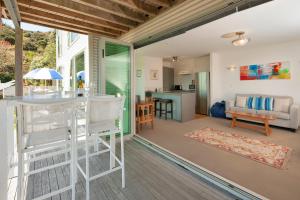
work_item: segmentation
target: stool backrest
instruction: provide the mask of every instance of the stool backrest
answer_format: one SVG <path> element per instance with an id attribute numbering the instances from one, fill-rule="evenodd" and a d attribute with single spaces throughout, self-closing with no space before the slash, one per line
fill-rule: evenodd
<path id="1" fill-rule="evenodd" d="M 122 118 L 124 105 L 125 97 L 104 96 L 95 97 L 97 96 L 93 97 L 88 97 L 87 108 L 87 123 L 91 123 L 90 124 L 108 120 L 117 120 L 121 118 Z"/>
<path id="2" fill-rule="evenodd" d="M 20 101 L 18 108 L 18 119 L 21 124 L 23 134 L 33 134 L 39 132 L 51 131 L 52 130 L 64 128 L 68 128 L 72 117 L 73 107 L 73 101 L 69 100 L 51 101 L 37 100 L 32 101 Z"/>

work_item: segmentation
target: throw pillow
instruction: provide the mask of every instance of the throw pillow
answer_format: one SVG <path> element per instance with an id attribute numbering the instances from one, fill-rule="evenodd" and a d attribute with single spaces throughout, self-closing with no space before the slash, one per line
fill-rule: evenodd
<path id="1" fill-rule="evenodd" d="M 261 101 L 261 97 L 250 97 L 252 96 L 248 97 L 247 106 L 250 110 L 251 109 L 260 110 L 261 109 L 260 106 L 261 102 L 259 101 Z"/>
<path id="2" fill-rule="evenodd" d="M 273 105 L 274 103 L 274 98 L 272 97 L 265 97 L 265 103 L 264 101 L 265 105 L 265 110 L 269 111 L 273 111 L 274 109 Z"/>
<path id="3" fill-rule="evenodd" d="M 238 107 L 242 107 L 243 108 L 247 106 L 247 97 L 245 96 L 237 96 L 236 99 L 236 106 Z"/>
<path id="4" fill-rule="evenodd" d="M 283 112 L 288 113 L 289 111 L 290 103 L 290 99 L 288 98 L 275 98 L 274 103 L 274 111 L 279 112 Z"/>

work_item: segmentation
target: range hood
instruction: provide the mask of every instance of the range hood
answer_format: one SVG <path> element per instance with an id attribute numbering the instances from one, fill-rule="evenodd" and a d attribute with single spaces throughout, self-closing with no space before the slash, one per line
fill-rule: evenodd
<path id="1" fill-rule="evenodd" d="M 192 74 L 190 71 L 186 70 L 181 70 L 183 71 L 179 71 L 178 75 L 188 75 Z"/>

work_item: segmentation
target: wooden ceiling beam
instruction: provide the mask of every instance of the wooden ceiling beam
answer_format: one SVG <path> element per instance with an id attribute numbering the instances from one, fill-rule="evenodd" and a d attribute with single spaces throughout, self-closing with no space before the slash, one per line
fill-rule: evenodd
<path id="1" fill-rule="evenodd" d="M 80 33 L 87 34 L 92 32 L 97 34 L 113 38 L 117 38 L 115 37 L 117 36 L 106 33 L 104 33 L 100 31 L 91 31 L 87 29 L 81 28 L 79 28 L 75 26 L 68 25 L 66 26 L 65 24 L 54 22 L 50 20 L 41 19 L 37 18 L 34 18 L 30 16 L 25 14 L 25 16 L 23 13 L 22 17 L 22 21 L 24 22 L 41 25 L 43 26 L 47 25 L 46 26 L 57 29 Z"/>
<path id="2" fill-rule="evenodd" d="M 105 0 L 73 0 L 71 1 L 76 2 L 85 6 L 91 7 L 105 12 L 110 13 L 114 15 L 132 20 L 140 23 L 145 22 L 148 18 L 143 14 L 139 13 L 120 4 L 115 3 L 111 1 Z"/>
<path id="3" fill-rule="evenodd" d="M 111 34 L 116 36 L 120 36 L 122 32 L 115 30 L 99 26 L 92 24 L 82 23 L 82 21 L 78 20 L 71 19 L 60 16 L 42 11 L 32 9 L 19 5 L 19 9 L 21 14 L 21 16 L 26 15 L 31 16 L 35 18 L 38 18 L 47 20 L 51 20 L 51 21 L 74 26 L 92 31 L 99 31 L 105 33 Z"/>
<path id="4" fill-rule="evenodd" d="M 87 35 L 89 33 L 81 30 L 74 30 L 70 29 L 57 26 L 54 25 L 50 25 L 47 27 L 51 28 L 58 29 L 70 32 L 74 32 Z M 30 23 L 33 24 L 43 26 L 45 26 L 45 24 L 43 23 L 36 22 L 29 20 L 24 19 L 24 21 L 22 17 L 22 22 Z M 8 13 L 8 19 L 12 19 L 11 18 Z"/>
<path id="5" fill-rule="evenodd" d="M 167 7 L 171 7 L 171 2 L 168 0 L 145 0 L 145 2 L 150 4 L 159 6 L 169 8 Z"/>
<path id="6" fill-rule="evenodd" d="M 80 21 L 83 23 L 93 24 L 96 25 L 124 32 L 128 32 L 129 28 L 128 27 L 113 23 L 105 21 L 105 20 L 98 19 L 84 15 L 79 14 L 77 13 L 53 6 L 44 4 L 38 2 L 34 2 L 30 0 L 18 0 L 18 4 L 19 6 L 23 6 L 34 10 L 43 11 L 49 13 L 66 18 Z"/>
<path id="7" fill-rule="evenodd" d="M 63 9 L 74 12 L 79 14 L 84 15 L 98 19 L 101 19 L 110 22 L 114 23 L 131 28 L 133 28 L 140 24 L 138 23 L 128 19 L 122 18 L 124 17 L 115 16 L 109 13 L 101 11 L 98 10 L 90 7 L 85 6 L 81 6 L 83 5 L 78 3 L 70 0 L 34 0 L 32 1 L 37 2 Z"/>
<path id="8" fill-rule="evenodd" d="M 127 7 L 131 9 L 133 9 L 139 12 L 149 15 L 151 17 L 153 17 L 157 15 L 158 13 L 158 9 L 155 7 L 147 4 L 139 0 L 110 0 L 112 1 L 119 4 Z"/>

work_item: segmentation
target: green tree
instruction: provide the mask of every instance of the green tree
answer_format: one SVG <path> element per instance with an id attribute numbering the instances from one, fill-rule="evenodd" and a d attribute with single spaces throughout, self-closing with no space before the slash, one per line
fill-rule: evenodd
<path id="1" fill-rule="evenodd" d="M 0 45 L 0 78 L 1 82 L 6 82 L 12 80 L 14 76 L 14 51 L 13 47 L 6 46 L 4 45 Z"/>
<path id="2" fill-rule="evenodd" d="M 4 25 L 3 27 L 2 25 L 2 30 L 0 32 L 0 40 L 4 40 L 8 42 L 13 45 L 15 44 L 15 33 L 14 29 L 11 28 L 11 27 Z"/>

